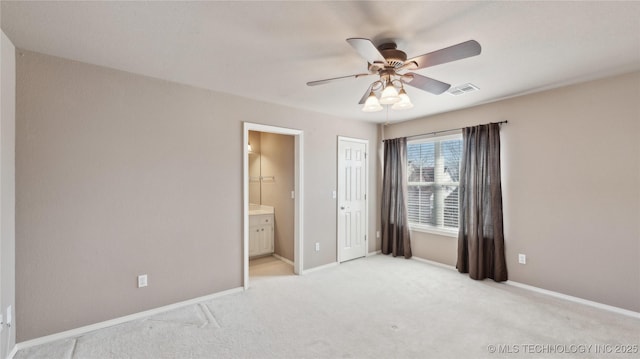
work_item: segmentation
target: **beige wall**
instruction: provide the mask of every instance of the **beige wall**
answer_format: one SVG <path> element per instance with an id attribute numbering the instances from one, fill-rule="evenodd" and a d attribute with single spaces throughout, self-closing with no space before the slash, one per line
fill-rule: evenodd
<path id="1" fill-rule="evenodd" d="M 15 185 L 15 64 L 15 47 L 2 31 L 0 53 L 0 81 L 1 85 L 0 96 L 0 226 L 0 311 L 6 321 L 7 307 L 12 306 L 12 313 L 15 315 Z M 5 358 L 15 343 L 15 318 L 11 327 L 4 326 L 0 338 L 0 358 Z"/>
<path id="2" fill-rule="evenodd" d="M 16 254 L 18 342 L 235 287 L 242 286 L 242 121 L 304 130 L 304 189 L 304 264 L 306 269 L 336 261 L 336 205 L 330 194 L 336 185 L 336 144 L 338 135 L 366 138 L 373 143 L 378 135 L 376 126 L 241 98 L 95 66 L 25 51 L 17 60 L 16 165 L 17 187 Z M 149 274 L 149 287 L 136 289 L 136 275 Z M 375 224 L 376 200 L 369 202 L 371 222 Z M 322 250 L 315 253 L 313 244 L 320 241 Z M 375 235 L 375 226 L 371 224 L 369 235 Z"/>
<path id="3" fill-rule="evenodd" d="M 275 253 L 292 261 L 294 260 L 294 200 L 290 196 L 295 187 L 294 178 L 294 136 L 269 133 L 262 132 L 261 137 L 261 162 L 262 176 L 274 176 L 273 180 L 264 180 L 261 187 L 262 195 L 262 204 L 274 207 L 275 219 L 274 241 L 275 247 Z"/>
<path id="4" fill-rule="evenodd" d="M 501 130 L 504 216 L 507 262 L 510 280 L 635 311 L 640 310 L 640 72 L 520 97 L 413 121 L 386 126 L 385 137 L 391 138 L 477 124 L 508 120 Z M 414 255 L 455 266 L 456 239 L 413 232 Z M 517 264 L 518 253 L 527 254 L 527 265 Z"/>

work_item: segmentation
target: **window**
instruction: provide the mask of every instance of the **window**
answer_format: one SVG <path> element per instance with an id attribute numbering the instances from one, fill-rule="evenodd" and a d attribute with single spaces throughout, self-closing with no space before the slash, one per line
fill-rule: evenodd
<path id="1" fill-rule="evenodd" d="M 459 208 L 458 200 L 459 186 L 460 163 L 462 154 L 462 135 L 454 135 L 411 141 L 407 143 L 408 169 L 407 173 L 408 179 L 408 212 L 409 222 L 412 229 L 424 230 L 437 233 L 452 234 L 457 233 Z"/>

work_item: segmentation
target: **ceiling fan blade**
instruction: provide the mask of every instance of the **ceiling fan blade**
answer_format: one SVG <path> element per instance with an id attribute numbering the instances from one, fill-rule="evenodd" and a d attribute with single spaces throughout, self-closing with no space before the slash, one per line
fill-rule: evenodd
<path id="1" fill-rule="evenodd" d="M 369 39 L 361 38 L 350 38 L 346 40 L 367 62 L 372 63 L 382 63 L 388 65 L 386 60 L 379 51 L 373 43 Z"/>
<path id="2" fill-rule="evenodd" d="M 433 79 L 414 73 L 406 73 L 414 78 L 409 81 L 403 80 L 406 84 L 411 86 L 431 93 L 437 95 L 441 94 L 448 90 L 452 85 Z"/>
<path id="3" fill-rule="evenodd" d="M 314 81 L 307 82 L 308 87 L 309 86 L 313 86 L 325 84 L 331 82 L 338 81 L 351 78 L 359 78 L 361 77 L 373 75 L 374 74 L 366 73 L 361 73 L 363 74 L 358 74 L 339 77 L 333 78 Z"/>
<path id="4" fill-rule="evenodd" d="M 367 90 L 359 102 L 360 105 L 363 105 L 366 101 L 370 94 L 372 90 L 373 84 L 371 84 L 368 88 Z"/>
<path id="5" fill-rule="evenodd" d="M 419 66 L 412 69 L 419 69 L 433 66 L 458 60 L 478 55 L 481 53 L 481 47 L 479 43 L 474 40 L 470 40 L 465 42 L 445 48 L 429 53 L 409 59 L 404 63 L 414 62 Z"/>
<path id="6" fill-rule="evenodd" d="M 403 65 L 395 69 L 396 72 L 400 72 L 406 70 L 414 70 L 418 68 L 418 64 L 416 62 L 412 61 L 406 61 Z"/>

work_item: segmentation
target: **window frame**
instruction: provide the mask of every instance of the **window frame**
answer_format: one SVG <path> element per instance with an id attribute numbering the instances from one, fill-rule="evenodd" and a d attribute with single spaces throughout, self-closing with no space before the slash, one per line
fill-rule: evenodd
<path id="1" fill-rule="evenodd" d="M 409 222 L 409 230 L 414 231 L 427 233 L 450 237 L 457 237 L 458 235 L 459 228 L 448 228 L 444 226 L 436 226 L 411 222 Z M 407 154 L 409 145 L 416 144 L 430 143 L 447 141 L 448 140 L 462 140 L 462 131 L 456 133 L 445 135 L 441 135 L 412 139 L 407 141 Z M 424 185 L 441 186 L 445 185 L 452 186 L 457 186 L 459 189 L 459 181 L 455 182 L 437 182 L 434 174 L 434 182 L 409 182 L 407 177 L 407 187 L 411 186 Z M 434 160 L 439 154 L 440 146 L 434 146 Z M 407 168 L 410 166 L 407 160 Z M 442 210 L 444 214 L 444 206 Z"/>

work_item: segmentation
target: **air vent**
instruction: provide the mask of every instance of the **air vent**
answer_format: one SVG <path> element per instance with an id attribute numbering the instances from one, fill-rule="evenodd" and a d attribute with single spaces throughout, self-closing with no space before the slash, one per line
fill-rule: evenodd
<path id="1" fill-rule="evenodd" d="M 451 95 L 456 96 L 461 95 L 479 90 L 479 88 L 471 83 L 461 85 L 450 88 L 447 92 Z"/>

